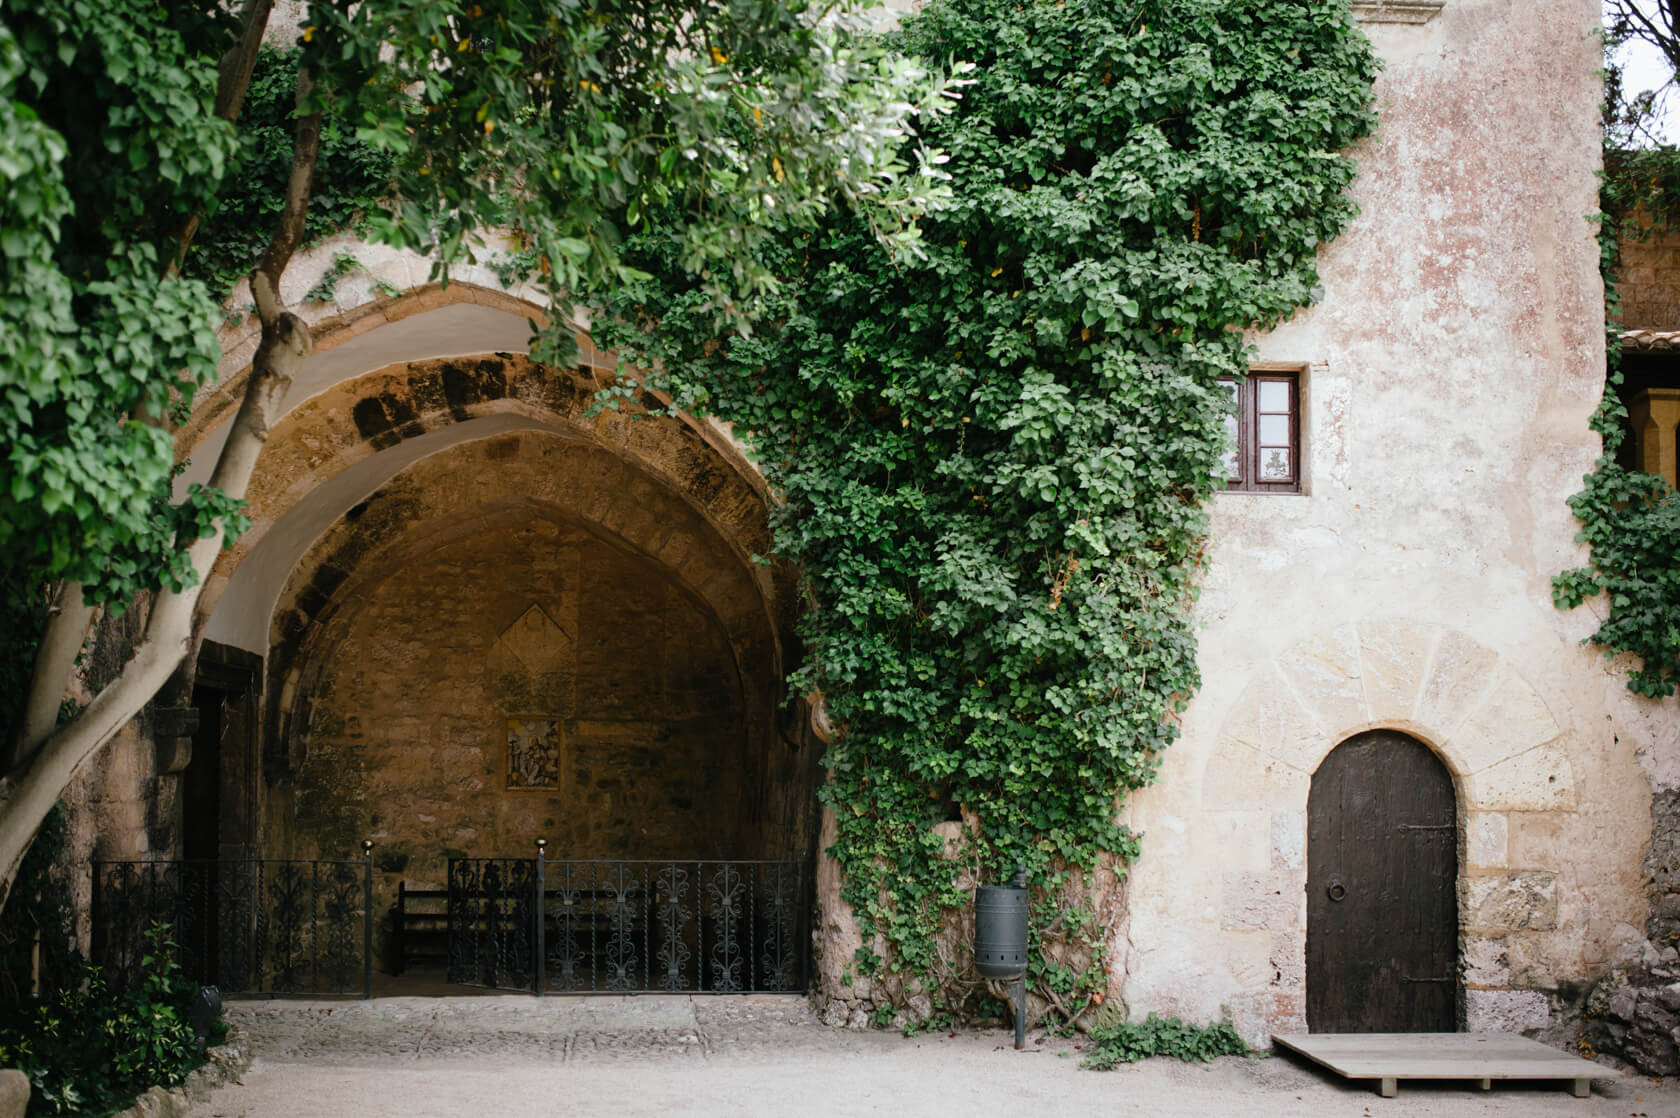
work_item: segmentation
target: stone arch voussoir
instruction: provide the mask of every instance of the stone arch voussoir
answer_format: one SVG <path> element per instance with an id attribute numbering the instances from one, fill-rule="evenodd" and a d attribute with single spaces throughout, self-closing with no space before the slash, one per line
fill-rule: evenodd
<path id="1" fill-rule="evenodd" d="M 1299 643 L 1257 671 L 1224 720 L 1203 780 L 1203 804 L 1212 810 L 1237 809 L 1247 804 L 1304 800 L 1304 783 L 1332 748 L 1358 732 L 1383 728 L 1403 731 L 1431 746 L 1443 758 L 1459 787 L 1462 811 L 1549 811 L 1575 808 L 1574 774 L 1560 739 L 1562 731 L 1541 697 L 1502 656 L 1453 629 L 1401 619 L 1377 619 L 1350 624 Z"/>

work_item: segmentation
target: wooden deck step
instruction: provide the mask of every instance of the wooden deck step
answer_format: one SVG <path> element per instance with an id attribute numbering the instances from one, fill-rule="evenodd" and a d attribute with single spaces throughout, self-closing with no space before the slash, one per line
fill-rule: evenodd
<path id="1" fill-rule="evenodd" d="M 1382 1097 L 1395 1097 L 1399 1079 L 1472 1080 L 1483 1090 L 1490 1090 L 1495 1080 L 1568 1080 L 1576 1097 L 1588 1097 L 1591 1080 L 1622 1078 L 1620 1071 L 1577 1057 L 1515 1034 L 1494 1033 L 1316 1034 L 1273 1035 L 1272 1042 L 1350 1079 L 1376 1079 Z"/>

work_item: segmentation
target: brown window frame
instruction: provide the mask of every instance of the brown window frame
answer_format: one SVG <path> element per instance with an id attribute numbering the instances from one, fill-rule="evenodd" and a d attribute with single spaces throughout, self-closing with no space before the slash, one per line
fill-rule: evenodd
<path id="1" fill-rule="evenodd" d="M 1238 441 L 1237 454 L 1238 476 L 1226 478 L 1225 492 L 1299 494 L 1303 492 L 1303 473 L 1301 423 L 1301 375 L 1298 370 L 1252 369 L 1241 381 L 1222 379 L 1221 385 L 1236 384 L 1238 405 L 1237 426 Z M 1260 480 L 1258 387 L 1266 383 L 1284 383 L 1288 390 L 1289 443 L 1291 471 L 1289 478 Z"/>

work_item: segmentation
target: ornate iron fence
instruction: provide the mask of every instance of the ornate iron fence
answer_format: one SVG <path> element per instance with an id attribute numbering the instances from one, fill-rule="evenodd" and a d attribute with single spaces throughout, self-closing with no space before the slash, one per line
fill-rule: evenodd
<path id="1" fill-rule="evenodd" d="M 451 859 L 448 867 L 449 982 L 544 993 L 783 992 L 803 990 L 807 984 L 808 872 L 803 863 L 758 861 L 549 860 L 540 845 L 537 859 Z"/>
<path id="2" fill-rule="evenodd" d="M 372 995 L 372 844 L 366 844 L 361 861 L 255 859 L 93 863 L 92 957 L 112 984 L 120 989 L 139 982 L 145 930 L 155 923 L 167 923 L 184 973 L 193 980 L 220 988 L 225 993 Z"/>

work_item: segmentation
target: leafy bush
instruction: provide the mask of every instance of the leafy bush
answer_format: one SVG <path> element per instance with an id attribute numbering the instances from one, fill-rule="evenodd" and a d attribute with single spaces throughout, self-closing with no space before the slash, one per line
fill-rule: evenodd
<path id="1" fill-rule="evenodd" d="M 1095 1070 L 1111 1070 L 1123 1063 L 1132 1063 L 1152 1056 L 1171 1056 L 1187 1061 L 1193 1060 L 1205 1062 L 1222 1055 L 1247 1055 L 1251 1052 L 1228 1020 L 1204 1026 L 1189 1024 L 1177 1018 L 1161 1018 L 1151 1012 L 1144 1022 L 1129 1022 L 1094 1030 L 1091 1036 L 1096 1050 L 1081 1063 L 1083 1067 Z"/>
<path id="2" fill-rule="evenodd" d="M 19 1066 L 31 1079 L 30 1115 L 81 1114 L 104 1115 L 126 1107 L 153 1085 L 177 1085 L 202 1062 L 202 1049 L 191 1023 L 189 1008 L 200 987 L 183 978 L 165 925 L 155 925 L 146 933 L 147 947 L 142 959 L 143 980 L 137 991 L 114 993 L 96 967 L 88 969 L 85 979 L 0 1025 L 0 1066 Z M 219 1040 L 220 1027 L 211 1034 Z"/>

